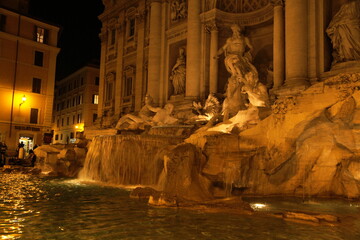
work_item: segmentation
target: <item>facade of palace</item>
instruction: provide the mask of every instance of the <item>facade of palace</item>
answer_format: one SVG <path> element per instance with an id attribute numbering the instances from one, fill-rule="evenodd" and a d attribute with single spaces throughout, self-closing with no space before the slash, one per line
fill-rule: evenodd
<path id="1" fill-rule="evenodd" d="M 54 134 L 53 143 L 59 143 L 63 144 L 74 143 L 79 135 L 83 132 L 85 127 L 91 127 L 97 118 L 99 76 L 99 68 L 98 64 L 90 63 L 61 80 L 57 82 L 56 81 L 53 120 L 54 118 Z"/>
<path id="2" fill-rule="evenodd" d="M 56 58 L 60 50 L 57 46 L 58 38 L 58 34 L 60 27 L 52 24 L 35 19 L 4 7 L 0 7 L 0 12 L 0 123 L 0 142 L 5 142 L 9 149 L 15 150 L 20 141 L 24 142 L 26 151 L 30 149 L 36 144 L 40 145 L 51 142 L 52 114 L 54 93 Z M 16 9 L 16 3 L 21 3 L 27 1 L 4 1 L 4 3 L 13 3 L 8 6 Z M 21 8 L 19 11 L 24 12 Z"/>
<path id="3" fill-rule="evenodd" d="M 112 115 L 118 118 L 129 112 L 138 112 L 144 104 L 144 98 L 147 93 L 154 99 L 154 103 L 161 107 L 168 103 L 173 103 L 176 111 L 190 107 L 192 100 L 205 99 L 209 93 L 225 93 L 230 75 L 224 63 L 224 55 L 218 55 L 218 51 L 231 37 L 231 27 L 236 23 L 251 42 L 251 61 L 258 71 L 259 81 L 266 86 L 273 100 L 284 95 L 297 94 L 315 83 L 339 73 L 359 70 L 359 61 L 353 59 L 337 60 L 334 56 L 335 46 L 333 46 L 329 26 L 332 19 L 346 1 L 329 0 L 157 0 L 103 0 L 106 10 L 98 17 L 102 21 L 101 40 L 101 54 L 98 116 L 102 117 Z"/>

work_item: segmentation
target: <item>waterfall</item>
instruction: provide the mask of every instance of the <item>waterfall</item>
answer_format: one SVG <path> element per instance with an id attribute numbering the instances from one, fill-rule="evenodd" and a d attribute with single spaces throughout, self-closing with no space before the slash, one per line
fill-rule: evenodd
<path id="1" fill-rule="evenodd" d="M 79 173 L 79 180 L 90 180 L 119 185 L 137 185 L 152 186 L 156 185 L 160 174 L 163 168 L 163 163 L 162 154 L 166 147 L 170 144 L 168 139 L 156 136 L 123 135 L 113 135 L 109 136 L 100 136 L 94 137 L 91 143 L 85 160 L 83 169 Z"/>

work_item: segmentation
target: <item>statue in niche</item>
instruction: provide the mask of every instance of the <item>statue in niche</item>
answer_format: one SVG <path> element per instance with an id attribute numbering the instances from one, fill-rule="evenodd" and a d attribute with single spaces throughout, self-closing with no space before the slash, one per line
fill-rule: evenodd
<path id="1" fill-rule="evenodd" d="M 172 104 L 167 104 L 162 108 L 153 106 L 153 99 L 148 93 L 145 97 L 145 105 L 141 109 L 137 115 L 131 114 L 127 114 L 119 119 L 116 125 L 116 129 L 121 130 L 134 130 L 139 129 L 144 130 L 146 125 L 147 126 L 166 125 L 178 123 L 178 119 L 174 118 L 172 114 L 174 107 Z"/>
<path id="2" fill-rule="evenodd" d="M 337 63 L 345 62 L 349 61 L 360 60 L 360 0 L 349 0 L 342 5 L 340 9 L 335 15 L 332 19 L 326 31 L 331 40 L 333 47 L 333 65 Z"/>
<path id="3" fill-rule="evenodd" d="M 177 95 L 184 94 L 185 92 L 185 88 L 186 70 L 186 66 L 185 49 L 181 47 L 180 49 L 179 47 L 179 55 L 174 66 L 173 67 L 171 73 L 170 78 L 169 78 L 172 83 L 173 87 L 173 95 Z"/>
<path id="4" fill-rule="evenodd" d="M 186 0 L 173 0 L 171 4 L 171 11 L 170 16 L 171 14 L 171 20 L 175 22 L 181 19 L 183 19 L 187 17 L 187 13 Z"/>
<path id="5" fill-rule="evenodd" d="M 264 107 L 268 105 L 268 95 L 266 86 L 259 81 L 258 72 L 256 68 L 252 63 L 252 57 L 251 52 L 253 48 L 249 39 L 242 33 L 244 29 L 239 27 L 236 23 L 231 27 L 233 34 L 231 37 L 227 39 L 225 44 L 218 50 L 216 58 L 222 54 L 226 55 L 224 61 L 227 70 L 231 75 L 227 83 L 226 96 L 223 105 L 223 110 L 224 120 L 228 119 L 230 115 L 235 115 L 239 110 L 243 110 L 249 107 L 249 104 L 258 107 Z"/>

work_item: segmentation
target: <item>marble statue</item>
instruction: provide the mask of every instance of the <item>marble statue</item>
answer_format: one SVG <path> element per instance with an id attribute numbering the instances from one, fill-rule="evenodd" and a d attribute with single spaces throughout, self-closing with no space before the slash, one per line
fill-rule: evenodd
<path id="1" fill-rule="evenodd" d="M 253 64 L 251 64 L 252 59 L 251 52 L 253 48 L 248 37 L 247 37 L 242 34 L 243 28 L 241 28 L 236 24 L 231 26 L 233 34 L 231 37 L 227 39 L 225 44 L 218 50 L 217 55 L 225 54 L 225 58 L 224 62 L 227 70 L 232 76 L 237 76 L 244 77 L 246 73 L 251 71 L 257 74 L 257 70 Z"/>
<path id="2" fill-rule="evenodd" d="M 166 125 L 170 125 L 178 123 L 178 119 L 172 116 L 173 111 L 174 109 L 174 105 L 169 103 L 165 105 L 164 108 L 160 109 L 155 115 L 152 120 L 154 124 L 155 124 L 158 126 Z"/>
<path id="3" fill-rule="evenodd" d="M 173 105 L 169 103 L 164 106 L 164 108 L 156 107 L 153 106 L 153 98 L 149 95 L 145 95 L 145 105 L 141 109 L 137 115 L 131 114 L 127 114 L 120 118 L 116 125 L 115 129 L 122 130 L 133 130 L 140 129 L 144 130 L 146 126 L 156 126 L 169 125 L 178 123 L 178 119 L 172 116 L 173 111 L 174 107 Z"/>
<path id="4" fill-rule="evenodd" d="M 226 98 L 223 104 L 223 110 L 224 120 L 228 119 L 230 115 L 235 115 L 240 110 L 246 109 L 249 105 L 249 103 L 257 107 L 263 107 L 267 106 L 268 93 L 266 87 L 259 80 L 257 68 L 252 63 L 252 57 L 251 52 L 253 48 L 248 38 L 242 34 L 243 29 L 236 24 L 231 27 L 233 34 L 231 37 L 227 39 L 225 44 L 217 52 L 217 57 L 224 54 L 225 56 L 224 62 L 227 70 L 231 75 L 227 83 Z M 243 94 L 247 94 L 247 102 L 246 99 Z"/>
<path id="5" fill-rule="evenodd" d="M 185 89 L 186 69 L 185 48 L 179 48 L 179 55 L 172 69 L 170 77 L 170 81 L 172 82 L 173 88 L 173 95 L 178 95 L 183 94 L 185 93 Z"/>
<path id="6" fill-rule="evenodd" d="M 117 123 L 115 128 L 119 130 L 128 129 L 144 129 L 145 125 L 150 125 L 150 126 L 154 125 L 152 121 L 152 119 L 154 116 L 161 108 L 153 106 L 153 99 L 150 95 L 146 95 L 145 98 L 145 104 L 141 109 L 138 114 L 138 115 L 131 114 L 127 114 L 120 118 Z"/>
<path id="7" fill-rule="evenodd" d="M 181 19 L 183 19 L 187 17 L 187 13 L 186 0 L 173 0 L 171 4 L 171 20 L 173 21 L 177 21 Z"/>
<path id="8" fill-rule="evenodd" d="M 350 61 L 360 60 L 360 0 L 350 0 L 343 4 L 340 9 L 335 15 L 332 19 L 326 31 L 331 40 L 333 47 L 333 64 Z"/>

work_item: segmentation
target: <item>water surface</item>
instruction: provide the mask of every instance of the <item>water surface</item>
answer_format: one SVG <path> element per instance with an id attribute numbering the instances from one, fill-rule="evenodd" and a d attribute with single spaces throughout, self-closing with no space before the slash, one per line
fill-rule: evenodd
<path id="1" fill-rule="evenodd" d="M 149 206 L 146 201 L 129 198 L 130 191 L 121 188 L 80 183 L 77 180 L 23 175 L 19 174 L 0 174 L 0 239 L 20 239 L 33 240 L 42 239 L 83 240 L 150 239 L 244 239 L 248 240 L 255 239 L 289 239 L 293 240 L 302 239 L 324 239 L 328 240 L 337 239 L 360 239 L 360 208 L 358 204 L 348 201 L 333 200 L 329 201 L 311 201 L 305 202 L 286 199 L 247 199 L 253 203 L 262 203 L 256 211 L 278 211 L 299 209 L 329 212 L 340 215 L 345 221 L 338 225 L 314 225 L 291 222 L 279 218 L 241 215 L 225 213 L 206 213 L 201 211 L 171 208 L 161 208 Z"/>

